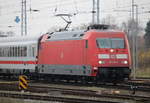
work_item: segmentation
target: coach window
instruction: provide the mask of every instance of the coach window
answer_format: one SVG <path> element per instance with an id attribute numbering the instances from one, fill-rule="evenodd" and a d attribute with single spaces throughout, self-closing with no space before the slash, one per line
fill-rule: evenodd
<path id="1" fill-rule="evenodd" d="M 15 57 L 15 47 L 13 47 L 13 57 Z"/>
<path id="2" fill-rule="evenodd" d="M 20 52 L 21 56 L 20 54 L 21 58 L 23 55 L 23 47 L 20 47 Z"/>
<path id="3" fill-rule="evenodd" d="M 5 47 L 3 47 L 3 57 L 5 57 Z"/>
<path id="4" fill-rule="evenodd" d="M 9 56 L 8 55 L 8 47 L 5 47 L 5 52 L 4 50 L 5 54 L 5 57 Z"/>
<path id="5" fill-rule="evenodd" d="M 1 56 L 1 47 L 0 49 L 0 58 Z"/>
<path id="6" fill-rule="evenodd" d="M 4 47 L 2 47 L 2 57 L 4 57 Z"/>
<path id="7" fill-rule="evenodd" d="M 20 57 L 22 57 L 22 46 L 20 46 Z"/>
<path id="8" fill-rule="evenodd" d="M 3 48 L 1 48 L 1 57 L 3 57 Z"/>
<path id="9" fill-rule="evenodd" d="M 1 47 L 0 49 L 0 58 L 1 56 Z"/>
<path id="10" fill-rule="evenodd" d="M 17 55 L 17 49 L 18 48 L 14 47 L 14 57 L 18 56 Z"/>
<path id="11" fill-rule="evenodd" d="M 33 46 L 32 49 L 32 56 L 34 57 L 35 48 Z"/>
<path id="12" fill-rule="evenodd" d="M 18 54 L 17 50 L 17 47 L 15 47 L 15 56 L 16 58 Z"/>
<path id="13" fill-rule="evenodd" d="M 2 49 L 2 57 L 4 57 L 4 46 Z"/>
<path id="14" fill-rule="evenodd" d="M 3 46 L 1 49 L 1 57 L 3 57 Z"/>
<path id="15" fill-rule="evenodd" d="M 4 47 L 3 50 L 3 56 L 6 57 L 6 47 Z"/>
<path id="16" fill-rule="evenodd" d="M 2 58 L 3 54 L 3 50 L 4 49 L 0 48 L 0 55 Z"/>
<path id="17" fill-rule="evenodd" d="M 19 57 L 19 55 L 18 46 L 15 48 L 17 49 L 16 53 L 17 51 L 16 56 Z"/>
<path id="18" fill-rule="evenodd" d="M 0 50 L 0 55 L 2 58 L 3 53 L 2 48 Z"/>
<path id="19" fill-rule="evenodd" d="M 6 57 L 6 47 L 4 47 L 3 50 L 3 57 Z"/>
<path id="20" fill-rule="evenodd" d="M 19 46 L 17 46 L 17 57 L 19 57 Z"/>
<path id="21" fill-rule="evenodd" d="M 10 49 L 10 58 L 12 56 L 12 52 L 11 47 L 9 47 Z"/>
<path id="22" fill-rule="evenodd" d="M 11 57 L 13 57 L 13 47 L 11 47 Z"/>
<path id="23" fill-rule="evenodd" d="M 23 57 L 27 56 L 27 47 L 23 47 L 23 52 L 22 50 L 23 55 L 21 56 L 25 56 Z"/>
<path id="24" fill-rule="evenodd" d="M 19 54 L 18 49 L 18 45 L 16 48 L 16 55 L 18 58 L 18 52 Z"/>
<path id="25" fill-rule="evenodd" d="M 12 47 L 12 57 L 14 57 L 15 53 L 15 49 L 16 48 Z"/>
<path id="26" fill-rule="evenodd" d="M 11 47 L 9 47 L 9 57 L 11 57 Z"/>
<path id="27" fill-rule="evenodd" d="M 8 57 L 9 52 L 9 48 L 7 47 L 5 47 L 5 57 Z"/>
<path id="28" fill-rule="evenodd" d="M 9 45 L 8 50 L 8 57 L 10 57 L 10 50 L 11 50 Z"/>
<path id="29" fill-rule="evenodd" d="M 2 47 L 0 51 L 1 51 L 1 58 L 3 53 L 2 49 Z"/>
<path id="30" fill-rule="evenodd" d="M 5 57 L 5 47 L 3 47 L 3 57 Z"/>
<path id="31" fill-rule="evenodd" d="M 20 46 L 18 46 L 18 57 L 20 57 Z"/>
<path id="32" fill-rule="evenodd" d="M 5 46 L 3 49 L 3 57 L 6 57 L 7 56 L 7 52 L 6 54 L 7 51 L 7 48 Z"/>
<path id="33" fill-rule="evenodd" d="M 8 57 L 10 57 L 10 47 L 8 47 Z"/>
<path id="34" fill-rule="evenodd" d="M 8 52 L 9 54 L 8 50 L 9 52 L 8 47 L 4 48 L 6 49 L 5 52 L 5 57 L 8 57 Z"/>
<path id="35" fill-rule="evenodd" d="M 20 57 L 20 46 L 18 46 L 18 57 Z"/>
<path id="36" fill-rule="evenodd" d="M 11 47 L 11 57 L 13 57 L 13 47 Z"/>
<path id="37" fill-rule="evenodd" d="M 15 47 L 13 47 L 13 57 L 15 57 Z"/>
<path id="38" fill-rule="evenodd" d="M 22 46 L 20 46 L 20 57 L 22 57 Z"/>
<path id="39" fill-rule="evenodd" d="M 3 57 L 3 48 L 1 48 L 1 57 Z"/>
<path id="40" fill-rule="evenodd" d="M 7 56 L 7 47 L 5 47 L 4 52 L 6 58 Z"/>

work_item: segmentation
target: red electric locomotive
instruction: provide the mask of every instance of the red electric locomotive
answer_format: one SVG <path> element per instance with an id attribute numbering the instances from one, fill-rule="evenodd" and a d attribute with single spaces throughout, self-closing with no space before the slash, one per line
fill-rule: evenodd
<path id="1" fill-rule="evenodd" d="M 24 74 L 30 76 L 37 76 L 39 75 L 46 78 L 51 79 L 59 78 L 60 79 L 70 79 L 81 80 L 79 79 L 88 80 L 93 80 L 98 81 L 102 80 L 107 81 L 121 81 L 129 77 L 131 70 L 130 65 L 131 67 L 131 59 L 129 46 L 127 38 L 125 33 L 112 30 L 107 30 L 105 25 L 101 26 L 99 25 L 90 26 L 86 31 L 65 31 L 59 32 L 49 33 L 40 37 L 32 38 L 23 37 L 19 38 L 5 38 L 0 39 L 0 76 L 5 75 L 10 76 Z"/>
<path id="2" fill-rule="evenodd" d="M 100 81 L 98 80 L 111 81 L 116 81 L 120 80 L 121 81 L 129 77 L 131 70 L 130 68 L 131 64 L 131 59 L 129 46 L 126 34 L 124 32 L 120 32 L 112 30 L 106 30 L 105 26 L 102 26 L 96 25 L 94 26 L 90 26 L 88 30 L 84 31 L 70 31 L 56 32 L 49 34 L 43 35 L 40 40 L 38 46 L 38 58 L 37 67 L 35 71 L 41 75 L 47 78 L 53 78 L 58 77 L 62 79 L 65 78 L 70 79 L 74 79 L 79 80 L 77 79 L 93 80 Z"/>

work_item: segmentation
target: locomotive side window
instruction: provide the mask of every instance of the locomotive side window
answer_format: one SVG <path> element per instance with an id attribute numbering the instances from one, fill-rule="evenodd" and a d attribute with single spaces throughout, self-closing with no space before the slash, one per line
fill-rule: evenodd
<path id="1" fill-rule="evenodd" d="M 125 48 L 125 46 L 124 39 L 122 38 L 99 38 L 95 41 L 97 42 L 97 46 L 100 48 L 119 48 L 122 49 L 120 48 Z"/>
<path id="2" fill-rule="evenodd" d="M 86 40 L 86 48 L 88 48 L 88 40 Z"/>

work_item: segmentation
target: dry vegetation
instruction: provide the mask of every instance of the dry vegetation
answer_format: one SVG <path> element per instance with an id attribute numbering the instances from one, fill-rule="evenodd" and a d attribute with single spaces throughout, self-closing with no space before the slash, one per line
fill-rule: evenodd
<path id="1" fill-rule="evenodd" d="M 136 71 L 136 76 L 141 77 L 150 77 L 150 49 L 143 49 L 145 50 L 141 50 L 138 55 L 138 69 Z"/>

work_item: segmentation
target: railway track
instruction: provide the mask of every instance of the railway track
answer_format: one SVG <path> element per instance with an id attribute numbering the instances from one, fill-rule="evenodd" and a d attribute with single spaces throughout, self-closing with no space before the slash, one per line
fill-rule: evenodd
<path id="1" fill-rule="evenodd" d="M 61 85 L 61 84 L 65 85 L 78 86 L 83 86 L 94 87 L 92 86 L 96 87 L 109 88 L 114 88 L 127 90 L 134 91 L 149 92 L 150 92 L 150 82 L 138 80 L 134 81 L 136 80 L 132 80 L 124 83 L 119 83 L 115 85 L 111 83 L 107 84 L 109 83 L 100 83 L 96 84 L 92 83 L 88 83 L 84 84 L 81 82 L 76 83 L 72 82 L 67 82 L 61 81 L 57 82 L 56 80 L 56 82 L 52 82 L 52 84 L 56 84 Z M 47 82 L 39 81 L 38 82 L 38 83 L 47 84 Z"/>
<path id="2" fill-rule="evenodd" d="M 96 87 L 111 88 L 116 88 L 117 86 L 117 89 L 134 90 L 133 89 L 137 91 L 150 92 L 150 80 L 147 81 L 146 79 L 146 81 L 144 80 L 145 81 L 141 80 L 132 80 L 124 83 L 120 83 L 115 85 L 110 83 L 109 84 L 107 83 L 102 84 L 104 83 L 93 84 L 95 83 L 88 83 L 84 84 L 81 82 L 76 83 L 74 82 L 68 82 L 60 81 L 56 82 L 58 81 L 52 82 L 47 82 L 46 80 L 46 82 L 42 80 L 37 81 L 39 82 L 31 81 L 31 84 L 37 84 L 35 83 L 39 84 L 37 83 L 44 84 L 53 84 L 64 85 L 68 86 L 66 85 L 77 86 L 86 86 L 90 87 L 91 85 L 91 87 L 95 86 Z M 5 80 L 1 82 L 0 83 L 0 84 L 7 83 L 7 84 L 10 83 L 10 84 L 13 83 L 17 83 L 17 81 L 12 81 L 14 82 L 10 81 L 5 81 Z"/>
<path id="3" fill-rule="evenodd" d="M 54 96 L 42 95 L 33 94 L 29 94 L 25 93 L 27 94 L 24 94 L 20 93 L 22 94 L 18 93 L 6 92 L 2 91 L 4 92 L 0 92 L 0 97 L 7 97 L 12 98 L 27 99 L 37 100 L 48 101 L 55 101 L 59 102 L 72 103 L 120 103 L 122 102 L 117 102 L 103 101 L 98 100 L 84 99 L 74 98 L 64 97 L 60 97 L 56 96 L 58 97 Z"/>
<path id="4" fill-rule="evenodd" d="M 40 86 L 40 84 L 36 84 L 36 83 L 34 84 L 30 84 L 28 91 L 30 93 L 45 94 L 49 95 L 49 97 L 50 99 L 51 96 L 56 98 L 58 96 L 76 96 L 90 98 L 88 97 L 99 98 L 104 98 L 115 99 L 122 100 L 120 99 L 127 100 L 131 100 L 135 101 L 133 100 L 140 101 L 150 101 L 150 97 L 149 96 L 145 96 L 129 94 L 122 94 L 114 92 L 108 90 L 108 91 L 95 90 L 79 89 L 74 89 L 70 88 L 69 84 L 68 87 L 68 88 L 55 87 L 45 86 L 47 85 L 43 86 L 45 85 Z M 14 83 L 15 84 L 0 84 L 1 88 L 0 89 L 2 91 L 9 91 L 19 92 L 18 85 Z M 28 93 L 23 95 L 26 95 L 22 97 L 24 97 L 24 99 L 28 97 L 26 96 L 30 96 L 26 94 L 28 94 Z M 39 97 L 35 97 L 36 99 L 41 98 Z M 96 101 L 94 102 L 94 101 L 91 103 L 97 103 Z M 5 92 L 5 95 L 3 92 L 2 96 L 4 94 L 5 96 L 6 92 Z M 43 98 L 48 98 L 48 97 L 42 97 Z M 7 93 L 9 96 L 9 94 L 10 92 Z M 10 94 L 10 95 L 14 95 L 15 94 Z M 104 100 L 103 103 L 105 103 Z M 17 95 L 16 93 L 15 96 Z M 33 98 L 34 100 L 34 95 Z M 46 100 L 48 99 L 43 99 Z M 107 102 L 109 103 L 108 100 Z"/>
<path id="5" fill-rule="evenodd" d="M 140 85 L 138 83 L 138 85 L 131 83 L 133 84 L 128 83 L 130 84 L 126 83 L 124 84 L 123 82 L 123 84 L 113 85 L 112 84 L 106 85 L 101 85 L 101 84 L 98 86 L 105 88 L 114 88 L 126 90 L 135 91 L 148 92 L 150 92 L 150 86 L 146 86 Z"/>
<path id="6" fill-rule="evenodd" d="M 31 89 L 33 93 L 35 91 L 40 93 L 42 92 L 46 93 L 45 92 L 53 94 L 50 92 L 54 91 L 54 92 L 58 91 L 60 93 L 64 95 L 69 95 L 84 96 L 90 97 L 103 98 L 108 98 L 123 99 L 137 100 L 142 101 L 140 100 L 145 101 L 150 101 L 150 97 L 148 96 L 149 97 L 144 96 L 140 96 L 131 94 L 128 95 L 124 94 L 119 94 L 115 91 L 109 91 L 109 90 L 107 91 L 103 90 L 105 91 L 101 90 L 103 91 L 92 90 L 76 89 L 61 88 L 55 87 L 46 87 L 36 86 L 32 86 L 32 89 Z"/>

